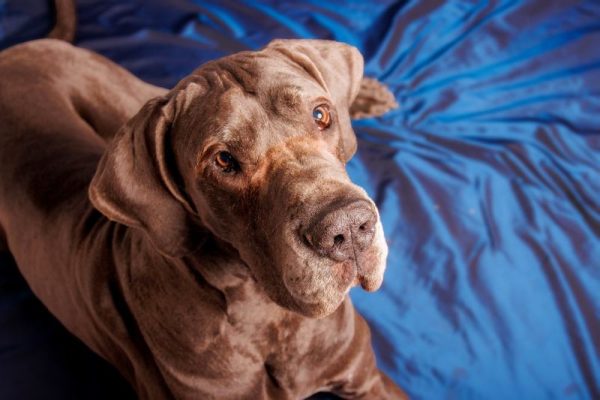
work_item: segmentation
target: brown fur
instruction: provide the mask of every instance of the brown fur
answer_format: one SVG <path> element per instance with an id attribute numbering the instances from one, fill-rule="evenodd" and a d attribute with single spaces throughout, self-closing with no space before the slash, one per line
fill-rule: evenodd
<path id="1" fill-rule="evenodd" d="M 346 292 L 356 282 L 373 291 L 381 284 L 386 251 L 376 207 L 363 190 L 350 183 L 343 166 L 357 149 L 349 112 L 356 103 L 359 116 L 380 114 L 393 105 L 393 98 L 381 84 L 367 83 L 380 97 L 362 89 L 362 56 L 351 46 L 325 41 L 277 41 L 258 52 L 242 52 L 204 65 L 169 91 L 143 83 L 119 67 L 97 55 L 54 40 L 40 40 L 0 52 L 0 230 L 32 290 L 69 330 L 118 368 L 143 399 L 297 399 L 325 390 L 347 398 L 398 399 L 405 396 L 375 365 L 367 323 L 354 311 Z M 229 176 L 215 167 L 214 155 L 225 148 L 238 158 L 242 170 Z M 334 121 L 328 130 L 318 130 L 310 113 L 314 105 L 328 103 Z M 335 252 L 324 244 L 339 230 L 347 239 Z M 367 234 L 356 232 L 358 218 L 366 220 Z"/>
<path id="2" fill-rule="evenodd" d="M 54 0 L 55 14 L 55 24 L 53 28 L 48 34 L 48 38 L 59 39 L 69 42 L 73 42 L 75 38 L 77 21 L 76 4 L 75 0 Z"/>

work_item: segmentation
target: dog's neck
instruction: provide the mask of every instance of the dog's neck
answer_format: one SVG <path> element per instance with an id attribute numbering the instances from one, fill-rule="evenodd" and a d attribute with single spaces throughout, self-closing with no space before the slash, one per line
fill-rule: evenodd
<path id="1" fill-rule="evenodd" d="M 191 255 L 183 258 L 184 263 L 188 266 L 197 279 L 203 279 L 211 286 L 221 291 L 225 291 L 230 288 L 244 284 L 252 283 L 256 285 L 256 281 L 250 270 L 240 257 L 236 249 L 228 243 L 210 235 L 204 241 L 201 247 Z"/>

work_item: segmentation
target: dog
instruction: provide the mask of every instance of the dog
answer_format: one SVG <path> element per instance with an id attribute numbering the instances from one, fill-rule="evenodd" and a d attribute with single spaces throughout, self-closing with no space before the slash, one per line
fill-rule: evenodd
<path id="1" fill-rule="evenodd" d="M 34 293 L 66 328 L 113 365 L 132 384 L 140 399 L 299 399 L 324 391 L 352 399 L 405 399 L 407 395 L 376 367 L 367 323 L 355 312 L 347 293 L 356 284 L 371 292 L 382 284 L 387 249 L 377 208 L 365 191 L 351 182 L 344 167 L 357 149 L 350 118 L 377 116 L 396 106 L 393 96 L 382 83 L 363 77 L 363 58 L 355 47 L 325 40 L 275 40 L 260 51 L 238 53 L 204 64 L 169 90 L 146 84 L 104 57 L 55 39 L 41 39 L 12 47 L 0 53 L 0 246 L 9 250 Z"/>

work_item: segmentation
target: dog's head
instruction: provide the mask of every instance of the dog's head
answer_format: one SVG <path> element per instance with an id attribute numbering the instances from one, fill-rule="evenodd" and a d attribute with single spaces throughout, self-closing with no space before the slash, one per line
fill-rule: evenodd
<path id="1" fill-rule="evenodd" d="M 367 290 L 376 290 L 382 282 L 387 249 L 376 206 L 363 190 L 349 180 L 344 166 L 356 151 L 356 140 L 349 118 L 379 115 L 395 106 L 394 98 L 386 88 L 375 80 L 363 78 L 363 60 L 356 48 L 340 43 L 316 40 L 277 40 L 259 52 L 243 52 L 208 63 L 183 80 L 165 96 L 151 100 L 120 130 L 103 157 L 90 187 L 90 197 L 95 207 L 112 220 L 144 230 L 158 249 L 168 256 L 181 256 L 194 250 L 206 235 L 211 234 L 233 246 L 272 299 L 283 306 L 309 316 L 325 316 L 337 308 L 352 285 L 358 283 Z"/>

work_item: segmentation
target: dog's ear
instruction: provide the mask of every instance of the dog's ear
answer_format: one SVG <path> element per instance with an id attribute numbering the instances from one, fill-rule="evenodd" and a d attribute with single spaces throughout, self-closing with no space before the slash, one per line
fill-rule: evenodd
<path id="1" fill-rule="evenodd" d="M 266 47 L 279 52 L 300 65 L 315 79 L 327 88 L 338 108 L 338 112 L 348 112 L 349 118 L 367 118 L 381 115 L 398 106 L 393 95 L 385 85 L 375 79 L 363 77 L 364 60 L 361 54 L 355 47 L 339 42 L 324 40 L 274 40 Z M 356 151 L 356 139 L 350 127 L 343 125 L 343 145 L 348 160 Z M 345 120 L 340 123 L 346 124 Z"/>
<path id="2" fill-rule="evenodd" d="M 128 226 L 144 230 L 158 250 L 167 255 L 178 257 L 188 253 L 196 247 L 202 237 L 200 225 L 194 217 L 193 207 L 180 189 L 181 181 L 171 146 L 170 128 L 175 114 L 174 98 L 160 97 L 151 100 L 119 131 L 109 145 L 100 161 L 89 188 L 89 197 L 94 206 L 110 219 Z"/>
<path id="3" fill-rule="evenodd" d="M 382 115 L 391 110 L 399 106 L 392 92 L 384 84 L 373 78 L 363 77 L 358 93 L 350 107 L 350 116 L 354 119 L 370 118 Z"/>

